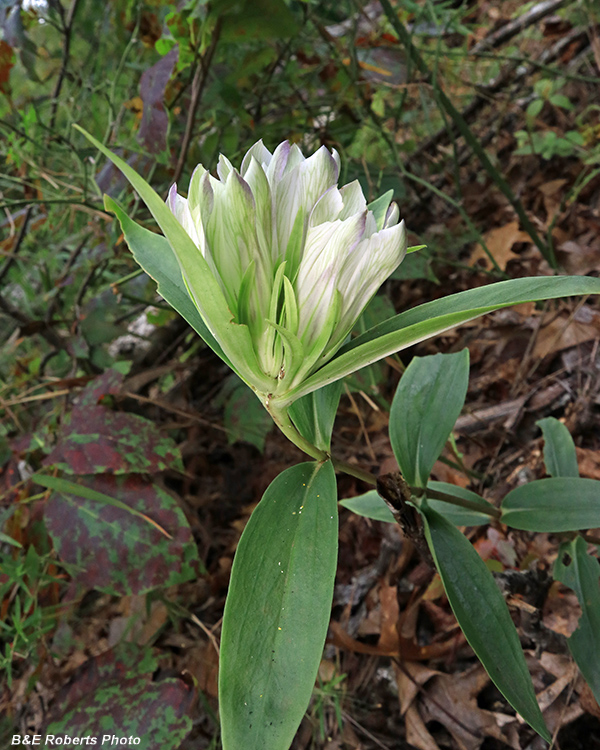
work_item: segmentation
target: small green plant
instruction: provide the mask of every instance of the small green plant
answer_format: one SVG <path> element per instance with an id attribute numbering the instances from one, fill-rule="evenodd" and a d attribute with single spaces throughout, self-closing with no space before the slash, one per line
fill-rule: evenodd
<path id="1" fill-rule="evenodd" d="M 269 486 L 242 534 L 234 561 L 222 628 L 219 687 L 221 733 L 224 750 L 287 750 L 309 704 L 328 627 L 337 562 L 338 512 L 335 470 L 347 472 L 374 484 L 376 479 L 331 455 L 331 439 L 343 378 L 408 346 L 490 312 L 521 302 L 600 292 L 600 279 L 581 277 L 521 278 L 467 291 L 430 302 L 390 318 L 349 340 L 357 318 L 384 280 L 405 256 L 405 239 L 398 209 L 387 194 L 368 205 L 356 184 L 337 189 L 339 166 L 335 155 L 322 150 L 306 160 L 299 149 L 283 144 L 272 154 L 259 142 L 245 156 L 239 171 L 225 158 L 220 159 L 218 181 L 198 166 L 186 201 L 173 192 L 167 205 L 133 169 L 94 138 L 81 132 L 124 173 L 165 234 L 164 238 L 137 225 L 112 198 L 105 198 L 106 208 L 115 213 L 136 260 L 157 283 L 159 292 L 253 391 L 280 430 L 313 460 L 285 469 Z M 541 736 L 550 738 L 539 708 L 514 625 L 491 575 L 464 535 L 433 503 L 435 499 L 489 517 L 500 513 L 475 495 L 466 499 L 441 491 L 429 500 L 428 476 L 448 437 L 464 401 L 468 371 L 467 352 L 436 358 L 405 373 L 392 408 L 389 437 L 404 477 L 405 499 L 424 519 L 427 541 L 462 629 L 493 680 L 510 703 Z M 506 523 L 517 524 L 513 492 L 505 500 Z"/>
<path id="2" fill-rule="evenodd" d="M 534 84 L 534 90 L 535 98 L 531 101 L 526 110 L 526 118 L 527 130 L 520 130 L 515 133 L 518 147 L 514 153 L 524 155 L 535 154 L 549 160 L 555 156 L 569 157 L 583 154 L 585 145 L 585 139 L 579 130 L 569 130 L 560 136 L 555 130 L 540 127 L 538 119 L 545 105 L 567 111 L 572 111 L 574 106 L 570 99 L 561 92 L 566 82 L 564 78 L 547 79 L 543 78 Z"/>
<path id="3" fill-rule="evenodd" d="M 3 604 L 4 611 L 0 620 L 0 670 L 5 672 L 9 687 L 12 683 L 13 669 L 14 663 L 28 659 L 35 650 L 43 636 L 55 628 L 56 622 L 52 606 L 42 606 L 43 598 L 47 598 L 48 590 L 51 585 L 56 585 L 59 579 L 50 571 L 57 563 L 47 555 L 39 555 L 34 545 L 30 545 L 26 551 L 22 547 L 16 550 L 13 544 L 0 552 L 0 600 Z"/>

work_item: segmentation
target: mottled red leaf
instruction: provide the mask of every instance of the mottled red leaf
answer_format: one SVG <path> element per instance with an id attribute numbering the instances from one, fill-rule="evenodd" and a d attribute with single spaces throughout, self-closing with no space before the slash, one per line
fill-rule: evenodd
<path id="1" fill-rule="evenodd" d="M 161 435 L 154 423 L 137 415 L 112 411 L 102 406 L 76 407 L 72 412 L 70 422 L 60 433 L 57 446 L 44 460 L 44 465 L 55 465 L 69 473 L 76 474 L 112 473 L 116 474 L 135 473 L 156 473 L 170 468 L 183 469 L 179 452 L 172 439 Z"/>
<path id="2" fill-rule="evenodd" d="M 195 696 L 193 689 L 181 679 L 171 678 L 154 681 L 153 676 L 158 664 L 148 649 L 142 649 L 130 643 L 123 643 L 116 648 L 89 660 L 80 667 L 70 684 L 61 691 L 52 707 L 50 721 L 43 733 L 46 738 L 48 734 L 58 737 L 87 737 L 96 739 L 95 748 L 109 748 L 113 737 L 133 737 L 137 740 L 132 743 L 120 743 L 143 750 L 171 750 L 179 747 L 191 729 L 192 723 L 189 713 Z"/>
<path id="3" fill-rule="evenodd" d="M 148 520 L 117 507 L 77 496 L 73 493 L 53 491 L 45 510 L 46 525 L 61 559 L 73 566 L 71 573 L 75 581 L 84 588 L 97 588 L 115 595 L 138 594 L 159 587 L 167 587 L 197 577 L 199 573 L 198 551 L 185 517 L 174 498 L 158 486 L 137 475 L 115 476 L 107 474 L 82 477 L 78 481 L 86 487 L 113 498 L 146 515 Z M 167 538 L 155 524 L 172 536 Z"/>

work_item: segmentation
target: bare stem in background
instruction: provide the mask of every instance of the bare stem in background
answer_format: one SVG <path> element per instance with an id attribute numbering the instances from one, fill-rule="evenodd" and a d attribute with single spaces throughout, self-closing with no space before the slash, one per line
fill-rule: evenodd
<path id="1" fill-rule="evenodd" d="M 194 126 L 197 111 L 200 100 L 207 81 L 210 67 L 220 36 L 222 24 L 221 19 L 218 19 L 214 28 L 211 43 L 205 53 L 198 62 L 196 70 L 192 81 L 191 100 L 184 134 L 178 160 L 173 178 L 173 182 L 177 182 L 180 178 L 184 168 Z"/>

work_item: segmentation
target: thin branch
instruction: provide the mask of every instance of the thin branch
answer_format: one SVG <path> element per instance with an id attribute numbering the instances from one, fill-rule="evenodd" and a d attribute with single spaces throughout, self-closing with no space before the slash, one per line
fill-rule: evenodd
<path id="1" fill-rule="evenodd" d="M 70 55 L 70 51 L 72 28 L 74 16 L 80 0 L 72 0 L 69 10 L 66 17 L 63 22 L 64 41 L 63 52 L 61 67 L 57 81 L 52 95 L 51 114 L 49 126 L 50 131 L 54 129 L 58 106 L 59 97 L 65 77 Z"/>
<path id="2" fill-rule="evenodd" d="M 27 333 L 31 332 L 38 333 L 53 347 L 69 352 L 69 346 L 67 341 L 63 339 L 43 321 L 29 318 L 16 308 L 0 294 L 0 312 L 4 312 L 8 316 L 12 318 L 22 329 L 26 329 Z"/>
<path id="3" fill-rule="evenodd" d="M 490 159 L 487 153 L 469 127 L 466 121 L 442 89 L 413 43 L 410 35 L 398 17 L 389 0 L 380 0 L 385 14 L 406 51 L 407 56 L 422 76 L 425 83 L 432 85 L 434 95 L 438 102 L 440 109 L 446 112 L 453 122 L 457 130 L 463 137 L 495 184 L 509 201 L 517 214 L 523 228 L 540 251 L 543 257 L 547 259 L 552 267 L 556 267 L 556 260 L 553 252 L 540 237 L 528 216 L 521 202 L 513 192 L 507 181 Z"/>
<path id="4" fill-rule="evenodd" d="M 0 272 L 0 284 L 2 282 L 16 258 L 27 232 L 27 227 L 33 207 L 29 205 L 26 210 L 21 228 L 14 247 L 11 253 L 10 257 L 8 257 Z"/>
<path id="5" fill-rule="evenodd" d="M 175 183 L 179 181 L 184 168 L 196 118 L 197 111 L 203 91 L 207 83 L 209 70 L 220 36 L 222 25 L 220 17 L 216 22 L 210 46 L 200 60 L 193 76 L 190 106 L 181 148 L 173 179 Z"/>

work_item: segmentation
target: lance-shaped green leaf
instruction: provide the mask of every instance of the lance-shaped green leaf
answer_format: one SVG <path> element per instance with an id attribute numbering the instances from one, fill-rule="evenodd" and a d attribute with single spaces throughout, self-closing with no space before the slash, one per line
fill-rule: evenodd
<path id="1" fill-rule="evenodd" d="M 389 433 L 393 451 L 401 471 L 410 486 L 425 487 L 434 464 L 443 449 L 463 406 L 468 386 L 469 362 L 469 351 L 465 349 L 460 352 L 449 354 L 438 354 L 426 357 L 413 359 L 402 376 L 394 397 L 390 413 Z"/>
<path id="2" fill-rule="evenodd" d="M 513 528 L 541 532 L 564 532 L 597 527 L 600 519 L 600 482 L 591 479 L 570 477 L 554 477 L 534 481 L 518 487 L 507 494 L 502 503 L 502 511 L 501 522 Z"/>
<path id="3" fill-rule="evenodd" d="M 322 464 L 304 463 L 286 470 L 273 481 L 252 515 L 241 537 L 233 564 L 230 587 L 224 613 L 221 644 L 219 691 L 223 750 L 287 750 L 308 705 L 319 666 L 329 621 L 336 567 L 338 526 L 335 477 L 331 461 Z"/>
<path id="4" fill-rule="evenodd" d="M 230 362 L 234 364 L 237 374 L 248 384 L 255 388 L 262 388 L 268 393 L 274 383 L 263 374 L 259 365 L 248 328 L 233 322 L 233 316 L 227 305 L 223 292 L 202 254 L 168 207 L 152 187 L 123 160 L 114 154 L 101 143 L 78 125 L 74 125 L 94 146 L 118 167 L 145 203 L 167 239 L 180 265 L 182 277 L 205 323 L 213 327 L 212 334 L 219 342 Z"/>
<path id="5" fill-rule="evenodd" d="M 538 705 L 517 632 L 510 616 L 508 609 L 491 573 L 466 537 L 449 521 L 424 503 L 420 509 L 423 515 L 426 538 L 454 614 L 467 640 L 482 663 L 491 679 L 513 708 L 548 742 L 551 738 Z"/>
<path id="6" fill-rule="evenodd" d="M 340 500 L 339 505 L 349 510 L 358 515 L 374 520 L 389 523 L 396 523 L 396 520 L 383 499 L 379 495 L 376 490 L 371 490 L 364 494 L 350 498 Z"/>
<path id="7" fill-rule="evenodd" d="M 466 291 L 424 304 L 400 314 L 376 326 L 342 347 L 336 356 L 286 396 L 284 400 L 289 401 L 339 379 L 382 358 L 490 312 L 516 304 L 575 295 L 600 294 L 600 278 L 571 276 L 566 277 L 524 278 L 505 281 Z"/>
<path id="8" fill-rule="evenodd" d="M 553 417 L 549 417 L 535 422 L 542 430 L 544 441 L 544 460 L 547 471 L 552 477 L 579 477 L 579 471 L 575 446 L 572 438 L 566 426 Z"/>
<path id="9" fill-rule="evenodd" d="M 104 203 L 107 210 L 115 214 L 120 224 L 126 241 L 136 261 L 141 267 L 157 284 L 157 291 L 188 323 L 201 337 L 207 345 L 233 369 L 221 347 L 207 327 L 187 291 L 181 274 L 181 270 L 175 254 L 166 238 L 139 225 L 130 218 L 118 203 L 108 196 L 105 196 Z"/>
<path id="10" fill-rule="evenodd" d="M 576 539 L 562 544 L 553 571 L 554 578 L 573 590 L 576 594 L 582 609 L 578 627 L 569 638 L 568 643 L 570 650 L 585 679 L 591 688 L 597 701 L 600 703 L 600 587 L 599 583 L 600 569 L 598 560 L 587 553 L 587 545 L 583 538 L 577 537 Z"/>
<path id="11" fill-rule="evenodd" d="M 343 387 L 340 381 L 313 392 L 293 403 L 289 410 L 289 414 L 300 433 L 304 438 L 321 450 L 326 451 L 330 449 L 333 426 Z"/>

